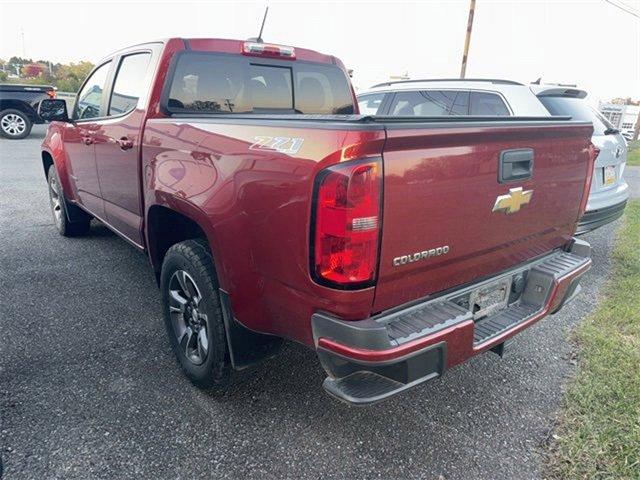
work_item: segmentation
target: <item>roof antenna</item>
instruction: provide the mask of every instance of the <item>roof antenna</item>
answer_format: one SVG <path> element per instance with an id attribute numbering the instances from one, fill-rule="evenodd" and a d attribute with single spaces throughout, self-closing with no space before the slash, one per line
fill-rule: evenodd
<path id="1" fill-rule="evenodd" d="M 265 23 L 267 17 L 268 9 L 268 5 L 265 10 L 259 34 L 257 38 L 251 38 L 248 40 L 253 41 L 254 41 L 258 43 L 263 43 L 262 35 Z"/>

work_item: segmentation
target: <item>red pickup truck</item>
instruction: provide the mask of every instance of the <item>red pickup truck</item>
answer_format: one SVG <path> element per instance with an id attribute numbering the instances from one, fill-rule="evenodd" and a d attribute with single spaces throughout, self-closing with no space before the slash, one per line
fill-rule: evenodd
<path id="1" fill-rule="evenodd" d="M 343 64 L 334 57 L 309 50 L 248 41 L 209 39 L 174 39 L 129 47 L 102 60 L 83 85 L 70 116 L 62 101 L 44 100 L 39 115 L 51 121 L 41 152 L 56 226 L 63 236 L 87 234 L 91 219 L 98 219 L 149 257 L 161 290 L 166 327 L 172 347 L 187 376 L 199 387 L 223 387 L 233 373 L 274 354 L 285 337 L 313 348 L 328 375 L 323 388 L 340 399 L 355 404 L 374 403 L 432 378 L 488 349 L 501 354 L 508 338 L 561 307 L 579 291 L 578 279 L 591 265 L 589 244 L 572 237 L 586 203 L 596 149 L 590 143 L 592 124 L 561 117 L 420 117 L 371 117 L 358 115 L 355 96 Z"/>

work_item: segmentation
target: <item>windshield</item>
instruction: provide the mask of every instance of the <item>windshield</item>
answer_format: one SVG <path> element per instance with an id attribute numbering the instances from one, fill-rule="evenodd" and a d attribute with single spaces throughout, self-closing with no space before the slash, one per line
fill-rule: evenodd
<path id="1" fill-rule="evenodd" d="M 594 129 L 594 135 L 604 135 L 606 130 L 613 127 L 604 117 L 586 103 L 584 99 L 570 97 L 554 96 L 540 96 L 539 99 L 552 115 L 569 116 L 576 120 L 589 121 L 593 123 Z"/>
<path id="2" fill-rule="evenodd" d="M 308 62 L 275 61 L 261 58 L 250 58 L 242 56 L 190 52 L 180 55 L 174 70 L 167 106 L 173 112 L 224 113 L 292 113 L 317 114 L 354 114 L 354 101 L 348 77 L 342 69 L 333 65 Z"/>

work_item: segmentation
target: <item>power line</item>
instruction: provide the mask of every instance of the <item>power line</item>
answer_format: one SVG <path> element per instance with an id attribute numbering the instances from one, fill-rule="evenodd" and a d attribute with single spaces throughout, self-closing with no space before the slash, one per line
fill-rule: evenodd
<path id="1" fill-rule="evenodd" d="M 620 3 L 616 3 L 611 0 L 603 0 L 606 2 L 618 8 L 623 11 L 632 15 L 638 18 L 640 18 L 640 14 L 631 7 L 621 2 Z"/>

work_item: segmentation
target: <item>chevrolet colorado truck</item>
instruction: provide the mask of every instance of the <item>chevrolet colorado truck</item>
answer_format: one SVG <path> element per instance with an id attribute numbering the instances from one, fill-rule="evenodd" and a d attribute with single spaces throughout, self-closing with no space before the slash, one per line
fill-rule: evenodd
<path id="1" fill-rule="evenodd" d="M 69 115 L 62 100 L 43 100 L 39 113 L 51 122 L 41 152 L 56 227 L 64 237 L 89 233 L 90 220 L 97 219 L 149 257 L 161 291 L 165 323 L 170 343 L 186 375 L 200 388 L 223 388 L 234 373 L 276 353 L 284 338 L 313 348 L 327 374 L 324 390 L 351 404 L 373 403 L 443 374 L 445 370 L 489 349 L 502 354 L 506 340 L 549 314 L 555 313 L 579 291 L 578 279 L 591 265 L 589 244 L 572 237 L 587 200 L 596 150 L 591 143 L 592 124 L 563 117 L 393 117 L 360 115 L 346 69 L 337 58 L 309 50 L 260 42 L 213 39 L 173 39 L 129 47 L 103 59 L 85 82 Z"/>

